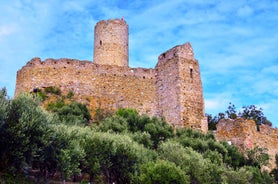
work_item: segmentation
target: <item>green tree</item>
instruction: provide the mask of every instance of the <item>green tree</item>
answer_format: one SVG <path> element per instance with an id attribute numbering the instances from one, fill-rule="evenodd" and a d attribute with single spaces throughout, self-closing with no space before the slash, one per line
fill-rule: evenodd
<path id="1" fill-rule="evenodd" d="M 190 183 L 189 176 L 185 175 L 183 171 L 173 163 L 161 160 L 156 161 L 158 162 L 150 162 L 142 166 L 141 170 L 140 181 L 141 183 L 148 184 L 185 184 Z"/>
<path id="2" fill-rule="evenodd" d="M 47 105 L 47 110 L 51 111 L 49 112 L 54 112 L 62 123 L 78 125 L 85 125 L 89 124 L 91 117 L 90 113 L 88 109 L 84 104 L 77 102 L 70 102 L 68 105 L 63 99 L 59 99 L 55 102 L 52 102 Z"/>
<path id="3" fill-rule="evenodd" d="M 85 156 L 85 153 L 83 149 L 80 145 L 78 141 L 79 140 L 71 140 L 69 144 L 66 148 L 60 150 L 60 152 L 58 156 L 58 166 L 62 176 L 63 182 L 63 183 L 71 176 L 76 174 L 80 174 L 81 172 L 80 166 L 81 162 Z"/>
<path id="4" fill-rule="evenodd" d="M 276 154 L 275 157 L 276 168 L 273 169 L 270 174 L 272 175 L 276 183 L 278 183 L 278 154 Z"/>
<path id="5" fill-rule="evenodd" d="M 91 181 L 95 179 L 97 175 L 104 175 L 106 183 L 113 183 L 111 182 L 120 183 L 130 183 L 134 178 L 134 173 L 137 173 L 140 166 L 142 164 L 152 160 L 155 158 L 155 153 L 145 148 L 141 145 L 139 145 L 135 142 L 129 137 L 125 135 L 121 135 L 108 133 L 94 133 L 91 137 L 87 139 L 85 145 L 86 161 L 86 165 L 87 171 L 90 175 Z"/>
<path id="6" fill-rule="evenodd" d="M 256 147 L 252 149 L 247 151 L 247 163 L 248 165 L 260 168 L 263 166 L 265 166 L 269 164 L 269 155 L 267 153 L 267 149 L 265 148 L 261 148 L 257 146 Z"/>
<path id="7" fill-rule="evenodd" d="M 208 130 L 216 130 L 216 126 L 219 120 L 217 116 L 213 116 L 210 114 L 206 114 L 206 116 L 208 120 Z"/>
<path id="8" fill-rule="evenodd" d="M 211 162 L 209 159 L 205 159 L 200 153 L 198 153 L 191 148 L 189 147 L 184 147 L 180 144 L 174 141 L 168 141 L 163 143 L 159 146 L 158 151 L 160 159 L 167 160 L 167 161 L 175 163 L 175 165 L 179 166 L 183 171 L 187 175 L 190 177 L 190 182 L 193 183 L 219 183 L 221 182 L 221 178 L 222 168 L 221 166 Z M 216 155 L 220 158 L 217 159 L 221 159 L 220 155 Z"/>
<path id="9" fill-rule="evenodd" d="M 21 95 L 13 100 L 8 111 L 7 118 L 6 122 L 4 126 L 4 138 L 6 142 L 5 153 L 7 160 L 7 164 L 17 170 L 23 169 L 23 165 L 26 168 L 30 167 L 32 163 L 36 157 L 41 146 L 45 144 L 45 136 L 46 126 L 49 122 L 49 116 L 42 108 L 38 106 L 38 102 L 34 101 L 31 95 Z"/>
<path id="10" fill-rule="evenodd" d="M 241 117 L 246 119 L 250 119 L 255 121 L 257 125 L 264 124 L 271 126 L 272 126 L 272 124 L 264 115 L 263 110 L 262 108 L 258 108 L 254 105 L 251 105 L 247 106 L 243 106 L 243 111 L 238 115 Z"/>
<path id="11" fill-rule="evenodd" d="M 6 135 L 7 121 L 8 114 L 10 103 L 10 101 L 7 95 L 7 93 L 6 88 L 2 88 L 0 91 L 0 138 L 1 136 L 0 143 L 0 173 L 3 169 L 7 168 L 7 161 L 8 161 L 6 157 L 8 156 L 6 152 L 8 147 L 7 142 L 8 136 Z"/>
<path id="12" fill-rule="evenodd" d="M 132 109 L 118 109 L 120 110 L 116 111 L 115 115 L 118 116 L 125 118 L 127 122 L 128 128 L 128 129 L 131 133 L 140 132 L 146 132 L 150 134 L 152 143 L 153 143 L 152 148 L 156 149 L 159 143 L 164 141 L 174 136 L 174 132 L 173 127 L 166 122 L 166 121 L 158 119 L 159 118 L 153 117 L 151 118 L 145 115 L 141 116 L 139 114 L 136 110 Z"/>
<path id="13" fill-rule="evenodd" d="M 126 119 L 120 116 L 111 116 L 106 118 L 102 121 L 101 121 L 99 126 L 98 127 L 100 131 L 105 132 L 109 131 L 111 132 L 115 132 L 120 133 L 129 131 L 128 130 L 128 125 Z"/>
<path id="14" fill-rule="evenodd" d="M 230 102 L 228 107 L 226 111 L 225 110 L 226 117 L 232 119 L 236 119 L 237 117 L 237 113 L 235 105 Z"/>

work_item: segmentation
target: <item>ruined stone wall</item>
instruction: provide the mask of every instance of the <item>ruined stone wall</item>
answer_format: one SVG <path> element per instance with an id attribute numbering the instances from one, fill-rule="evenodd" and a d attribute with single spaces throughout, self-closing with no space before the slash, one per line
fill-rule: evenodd
<path id="1" fill-rule="evenodd" d="M 237 146 L 240 150 L 244 152 L 244 151 L 252 149 L 256 146 L 263 148 L 267 148 L 271 159 L 269 169 L 275 168 L 275 154 L 278 154 L 278 129 L 272 128 L 267 125 L 261 125 L 258 132 L 255 122 L 251 120 L 246 120 L 242 119 L 232 120 L 226 119 L 220 121 L 217 125 L 217 129 L 215 133 L 216 140 L 231 142 L 232 144 Z"/>
<path id="2" fill-rule="evenodd" d="M 115 110 L 121 107 L 124 108 L 135 108 L 142 114 L 147 114 L 153 116 L 159 116 L 157 109 L 157 104 L 155 72 L 154 69 L 133 68 L 125 67 L 120 67 L 108 65 L 98 65 L 88 61 L 82 61 L 67 59 L 53 60 L 55 59 L 47 59 L 46 61 L 42 61 L 38 58 L 34 58 L 17 73 L 16 89 L 15 96 L 22 92 L 31 92 L 35 88 L 42 88 L 50 86 L 57 86 L 64 92 L 73 91 L 80 101 L 85 102 L 89 105 L 91 109 L 101 108 L 107 110 Z"/>
<path id="3" fill-rule="evenodd" d="M 199 65 L 197 60 L 195 60 L 193 50 L 189 42 L 185 44 L 177 46 L 160 55 L 158 63 L 156 67 L 158 73 L 158 77 L 157 82 L 158 88 L 159 108 L 162 112 L 163 116 L 168 117 L 167 121 L 171 121 L 174 125 L 174 126 L 191 128 L 201 130 L 204 132 L 207 132 L 207 122 L 205 118 L 204 105 Z"/>
<path id="4" fill-rule="evenodd" d="M 96 64 L 112 65 L 123 66 L 128 66 L 128 26 L 124 20 L 114 19 L 113 20 L 109 20 L 105 21 L 105 20 L 98 22 L 95 27 L 94 38 L 94 59 L 93 59 Z"/>

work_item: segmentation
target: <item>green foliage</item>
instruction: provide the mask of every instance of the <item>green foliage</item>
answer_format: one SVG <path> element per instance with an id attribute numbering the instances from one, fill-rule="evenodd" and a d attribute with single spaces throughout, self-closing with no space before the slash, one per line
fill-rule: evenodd
<path id="1" fill-rule="evenodd" d="M 276 168 L 273 169 L 270 174 L 271 174 L 271 175 L 274 179 L 275 182 L 278 183 L 278 154 L 275 155 Z"/>
<path id="2" fill-rule="evenodd" d="M 189 178 L 187 175 L 185 175 L 183 171 L 173 163 L 161 160 L 156 161 L 158 162 L 150 162 L 142 166 L 141 171 L 140 179 L 140 183 L 149 184 L 185 184 L 190 183 Z"/>
<path id="3" fill-rule="evenodd" d="M 86 105 L 83 104 L 78 102 L 71 102 L 68 104 L 63 101 L 65 100 L 60 99 L 55 102 L 49 103 L 47 107 L 47 111 L 48 110 L 55 113 L 60 121 L 60 122 L 68 124 L 84 125 L 88 124 L 91 117 L 90 113 Z"/>
<path id="4" fill-rule="evenodd" d="M 246 162 L 244 156 L 240 153 L 236 147 L 228 145 L 227 143 L 223 142 L 221 143 L 217 142 L 212 134 L 202 134 L 201 132 L 192 130 L 193 129 L 177 129 L 175 140 L 185 147 L 190 147 L 196 151 L 203 154 L 207 156 L 209 150 L 213 152 L 216 152 L 220 154 L 223 161 L 223 162 L 231 167 L 236 168 L 243 166 Z"/>
<path id="5" fill-rule="evenodd" d="M 221 119 L 226 118 L 234 119 L 241 118 L 254 120 L 258 126 L 258 131 L 259 129 L 259 125 L 264 124 L 271 126 L 272 126 L 272 124 L 265 116 L 262 108 L 259 108 L 254 105 L 243 106 L 241 111 L 239 112 L 237 112 L 235 105 L 230 102 L 225 113 L 219 113 L 218 116 L 213 116 L 210 114 L 206 114 L 206 115 L 208 119 L 208 129 L 211 130 L 216 130 L 216 125 Z"/>
<path id="6" fill-rule="evenodd" d="M 75 174 L 79 174 L 81 173 L 81 169 L 79 168 L 81 161 L 85 157 L 85 153 L 83 147 L 82 149 L 78 141 L 80 140 L 71 140 L 66 148 L 60 150 L 60 152 L 58 156 L 58 165 L 59 169 L 61 172 L 63 180 L 64 180 L 68 179 L 71 175 Z"/>
<path id="7" fill-rule="evenodd" d="M 24 184 L 34 184 L 34 182 L 27 179 L 26 178 L 24 175 L 20 174 L 2 173 L 4 174 L 1 174 L 0 181 L 1 184 L 13 184 L 17 183 Z"/>
<path id="8" fill-rule="evenodd" d="M 40 89 L 35 89 L 33 92 L 36 98 L 38 98 L 42 101 L 46 101 L 44 100 L 48 99 L 49 96 L 42 90 Z"/>
<path id="9" fill-rule="evenodd" d="M 111 115 L 113 114 L 109 111 L 103 110 L 105 109 L 98 108 L 96 109 L 95 110 L 95 114 L 93 118 L 93 122 L 98 124 L 105 119 L 105 118 L 113 116 Z"/>
<path id="10" fill-rule="evenodd" d="M 258 109 L 255 105 L 251 105 L 247 106 L 243 106 L 243 110 L 241 114 L 240 112 L 240 117 L 247 118 L 245 119 L 250 119 L 255 121 L 257 125 L 264 124 L 271 126 L 272 126 L 272 123 L 264 116 L 263 109 L 261 108 Z"/>
<path id="11" fill-rule="evenodd" d="M 228 107 L 226 111 L 225 110 L 226 117 L 232 119 L 236 119 L 237 117 L 237 113 L 235 105 L 230 102 Z"/>
<path id="12" fill-rule="evenodd" d="M 13 100 L 10 106 L 5 124 L 3 126 L 3 139 L 5 142 L 5 146 L 1 149 L 5 151 L 3 151 L 2 155 L 5 159 L 6 164 L 12 166 L 16 170 L 20 170 L 23 166 L 27 166 L 31 165 L 34 159 L 36 159 L 37 154 L 41 146 L 45 144 L 45 136 L 46 124 L 48 124 L 49 120 L 48 114 L 42 110 L 30 95 L 22 95 Z"/>
<path id="13" fill-rule="evenodd" d="M 128 130 L 128 127 L 126 119 L 122 117 L 118 116 L 113 116 L 105 119 L 101 122 L 99 126 L 99 130 L 103 132 L 107 132 L 107 131 L 120 133 L 129 131 Z"/>
<path id="14" fill-rule="evenodd" d="M 263 166 L 265 166 L 269 164 L 269 155 L 267 153 L 267 149 L 265 148 L 261 148 L 257 146 L 256 147 L 252 149 L 247 151 L 247 161 L 248 165 L 249 165 L 260 168 Z"/>
<path id="15" fill-rule="evenodd" d="M 130 136 L 134 141 L 145 146 L 147 148 L 151 149 L 153 145 L 153 140 L 152 142 L 150 133 L 146 132 L 134 132 L 136 133 L 131 133 Z"/>
<path id="16" fill-rule="evenodd" d="M 227 170 L 223 175 L 224 183 L 235 184 L 233 183 L 240 184 L 248 184 L 246 183 L 254 184 L 252 183 L 261 184 L 269 184 L 273 183 L 273 178 L 266 172 L 261 172 L 259 168 L 255 167 L 247 166 L 243 166 L 245 167 L 242 167 L 238 170 Z"/>
<path id="17" fill-rule="evenodd" d="M 159 119 L 155 117 L 151 118 L 147 116 L 140 116 L 138 112 L 136 110 L 132 109 L 119 109 L 114 115 L 122 117 L 126 119 L 128 125 L 128 129 L 131 133 L 140 132 L 146 132 L 150 134 L 153 145 L 152 147 L 155 149 L 157 148 L 159 143 L 165 141 L 170 138 L 174 137 L 174 132 L 172 126 L 171 126 L 163 120 L 159 120 Z"/>
<path id="18" fill-rule="evenodd" d="M 247 164 L 245 163 L 247 162 L 244 156 L 241 152 L 239 152 L 238 148 L 233 145 L 230 145 L 226 142 L 221 142 L 221 143 L 225 148 L 227 150 L 227 154 L 222 156 L 224 157 L 223 159 L 224 163 L 225 163 L 230 166 L 234 168 L 235 169 L 239 168 Z"/>
<path id="19" fill-rule="evenodd" d="M 7 123 L 8 113 L 10 106 L 10 102 L 7 96 L 7 92 L 5 88 L 2 88 L 0 91 L 0 138 L 1 136 L 0 143 L 0 171 L 5 168 L 6 164 L 7 165 L 6 153 L 5 153 L 7 148 L 6 139 L 8 139 L 9 138 L 5 135 L 6 133 Z"/>
<path id="20" fill-rule="evenodd" d="M 155 157 L 155 153 L 137 144 L 133 141 L 128 136 L 105 133 L 95 133 L 86 141 L 85 146 L 87 165 L 88 171 L 91 176 L 92 180 L 98 175 L 103 174 L 107 183 L 113 183 L 111 182 L 122 183 L 130 183 L 133 177 L 134 173 L 138 172 L 139 167 L 138 166 L 142 163 L 153 160 Z"/>
<path id="21" fill-rule="evenodd" d="M 67 95 L 65 96 L 70 99 L 74 96 L 74 92 L 73 91 L 69 91 Z"/>
<path id="22" fill-rule="evenodd" d="M 164 160 L 167 160 L 174 163 L 178 166 L 184 171 L 186 175 L 190 176 L 190 179 L 191 183 L 218 183 L 221 181 L 221 177 L 222 169 L 220 166 L 213 163 L 208 159 L 206 159 L 199 153 L 193 150 L 192 148 L 188 147 L 184 147 L 180 144 L 176 142 L 170 141 L 166 141 L 168 142 L 163 143 L 159 146 L 158 151 L 160 158 Z"/>
<path id="23" fill-rule="evenodd" d="M 60 96 L 61 95 L 61 91 L 60 88 L 59 88 L 55 86 L 50 86 L 45 88 L 44 87 L 44 92 L 47 93 L 54 94 Z"/>
<path id="24" fill-rule="evenodd" d="M 81 174 L 90 176 L 90 182 L 101 183 L 222 183 L 272 183 L 273 179 L 268 173 L 262 172 L 258 169 L 267 163 L 268 157 L 264 149 L 256 148 L 248 152 L 247 162 L 236 147 L 223 143 L 216 142 L 212 134 L 206 134 L 188 129 L 177 129 L 175 135 L 172 127 L 163 120 L 140 115 L 135 109 L 120 109 L 113 115 L 102 117 L 98 124 L 90 126 L 82 126 L 90 120 L 89 112 L 85 105 L 72 101 L 66 103 L 64 97 L 59 97 L 57 101 L 49 104 L 47 108 L 50 112 L 45 112 L 31 95 L 23 95 L 11 100 L 7 97 L 6 89 L 1 89 L 0 94 L 0 171 L 1 175 L 0 182 L 9 183 L 26 183 L 24 179 L 19 178 L 24 175 L 27 184 L 31 168 L 39 172 L 31 177 L 35 177 L 35 183 L 47 183 L 54 175 L 59 173 L 64 181 Z M 270 174 L 277 179 L 277 169 Z"/>

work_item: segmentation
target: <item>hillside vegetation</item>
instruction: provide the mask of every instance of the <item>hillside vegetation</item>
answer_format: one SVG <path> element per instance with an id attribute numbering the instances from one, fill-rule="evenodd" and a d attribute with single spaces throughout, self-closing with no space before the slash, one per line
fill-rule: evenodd
<path id="1" fill-rule="evenodd" d="M 42 108 L 40 99 L 48 97 L 45 92 L 34 95 L 26 94 L 13 99 L 8 98 L 4 87 L 0 92 L 0 183 L 47 183 L 51 181 L 68 181 L 88 183 L 114 183 L 118 184 L 129 183 L 142 183 L 146 184 L 165 183 L 185 184 L 190 183 L 234 183 L 242 184 L 251 183 L 273 183 L 275 175 L 277 180 L 277 169 L 273 171 L 271 175 L 260 170 L 261 166 L 269 159 L 265 153 L 254 150 L 252 156 L 244 157 L 237 148 L 224 142 L 216 142 L 212 134 L 205 134 L 189 129 L 174 129 L 162 119 L 140 115 L 133 109 L 120 109 L 112 114 L 105 114 L 102 110 L 97 109 L 97 120 L 93 121 L 88 110 L 85 105 L 72 100 L 73 93 L 63 96 L 56 91 L 59 97 L 55 101 L 49 102 L 46 109 Z"/>

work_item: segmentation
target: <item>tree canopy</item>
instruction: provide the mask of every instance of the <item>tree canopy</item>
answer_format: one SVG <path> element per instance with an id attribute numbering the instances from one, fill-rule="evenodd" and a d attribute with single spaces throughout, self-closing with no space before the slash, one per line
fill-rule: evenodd
<path id="1" fill-rule="evenodd" d="M 46 183 L 52 180 L 100 183 L 191 183 L 271 183 L 276 176 L 276 169 L 270 174 L 260 171 L 260 167 L 265 163 L 266 157 L 261 157 L 256 154 L 258 150 L 250 150 L 249 157 L 245 157 L 236 147 L 221 142 L 217 142 L 212 134 L 205 134 L 189 129 L 180 128 L 175 131 L 165 120 L 140 114 L 135 109 L 120 109 L 112 114 L 105 116 L 100 115 L 99 122 L 87 124 L 86 121 L 91 121 L 86 105 L 78 103 L 72 100 L 74 94 L 66 95 L 72 99 L 68 102 L 54 101 L 49 109 L 43 109 L 37 97 L 27 94 L 11 99 L 7 96 L 6 89 L 1 89 L 0 94 L 0 147 L 0 182 L 9 183 Z M 60 95 L 55 88 L 49 90 L 48 94 L 53 93 Z"/>

